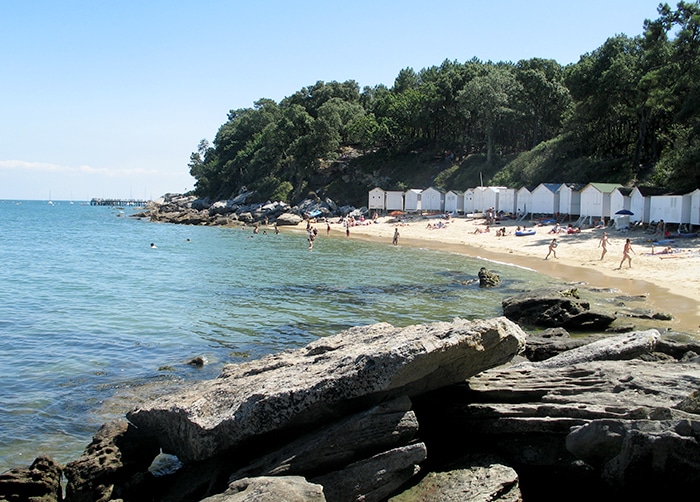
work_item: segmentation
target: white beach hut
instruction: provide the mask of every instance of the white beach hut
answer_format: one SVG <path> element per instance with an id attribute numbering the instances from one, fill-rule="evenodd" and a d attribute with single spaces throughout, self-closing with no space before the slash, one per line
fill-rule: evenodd
<path id="1" fill-rule="evenodd" d="M 617 212 L 623 210 L 631 211 L 631 195 L 633 188 L 625 187 L 618 187 L 611 192 L 610 201 L 610 207 L 611 217 L 614 217 Z"/>
<path id="2" fill-rule="evenodd" d="M 466 215 L 473 214 L 475 209 L 474 198 L 474 188 L 470 188 L 464 191 L 464 211 Z"/>
<path id="3" fill-rule="evenodd" d="M 531 208 L 532 204 L 532 193 L 533 187 L 524 186 L 518 190 L 517 195 L 517 213 L 519 214 L 526 215 L 532 212 Z"/>
<path id="4" fill-rule="evenodd" d="M 667 190 L 651 187 L 638 186 L 633 188 L 630 197 L 630 211 L 634 213 L 630 218 L 631 222 L 651 223 L 650 212 L 651 196 L 658 195 L 663 195 L 667 193 Z"/>
<path id="5" fill-rule="evenodd" d="M 611 195 L 613 191 L 622 185 L 609 183 L 590 183 L 581 190 L 581 216 L 596 218 L 605 218 L 609 219 L 611 216 L 610 207 Z"/>
<path id="6" fill-rule="evenodd" d="M 558 190 L 559 194 L 559 213 L 563 215 L 574 216 L 579 216 L 581 208 L 581 191 L 585 185 L 576 183 L 563 183 Z"/>
<path id="7" fill-rule="evenodd" d="M 496 208 L 498 204 L 499 187 L 485 187 L 481 186 L 474 189 L 474 210 L 477 212 L 484 212 L 491 208 Z"/>
<path id="8" fill-rule="evenodd" d="M 503 187 L 499 187 L 498 202 L 496 209 L 499 212 L 503 212 L 513 214 L 515 214 L 517 209 L 516 203 L 517 199 L 517 190 L 512 188 Z"/>
<path id="9" fill-rule="evenodd" d="M 651 196 L 650 209 L 650 221 L 657 222 L 663 219 L 665 223 L 690 224 L 692 195 L 690 194 L 674 194 L 672 195 L 665 195 Z"/>
<path id="10" fill-rule="evenodd" d="M 421 211 L 421 199 L 422 189 L 408 189 L 404 194 L 404 210 L 407 212 L 413 212 L 413 213 Z"/>
<path id="11" fill-rule="evenodd" d="M 423 211 L 436 212 L 440 212 L 444 211 L 445 197 L 445 193 L 441 190 L 430 186 L 421 193 L 421 208 Z"/>
<path id="12" fill-rule="evenodd" d="M 700 225 L 700 189 L 697 189 L 690 193 L 691 201 L 691 205 L 690 224 L 695 226 L 696 225 Z"/>
<path id="13" fill-rule="evenodd" d="M 464 192 L 457 190 L 451 190 L 445 193 L 445 202 L 444 207 L 445 211 L 451 213 L 455 214 L 459 213 L 460 214 L 464 213 Z"/>
<path id="14" fill-rule="evenodd" d="M 369 191 L 369 195 L 368 208 L 370 211 L 374 210 L 385 211 L 385 191 L 378 187 L 376 187 Z"/>
<path id="15" fill-rule="evenodd" d="M 562 184 L 548 183 L 541 183 L 532 191 L 531 198 L 530 211 L 534 214 L 553 215 L 559 211 L 559 195 L 558 190 Z"/>
<path id="16" fill-rule="evenodd" d="M 385 206 L 387 211 L 404 211 L 404 191 L 386 191 L 385 198 Z"/>

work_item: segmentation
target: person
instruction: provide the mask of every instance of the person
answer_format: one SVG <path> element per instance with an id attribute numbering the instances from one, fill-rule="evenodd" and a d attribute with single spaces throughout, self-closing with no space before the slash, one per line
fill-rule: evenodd
<path id="1" fill-rule="evenodd" d="M 545 260 L 547 260 L 551 253 L 555 259 L 556 258 L 557 258 L 556 254 L 557 240 L 555 237 L 550 243 L 549 245 L 547 257 L 546 255 Z"/>
<path id="2" fill-rule="evenodd" d="M 607 252 L 607 245 L 609 241 L 607 232 L 603 232 L 603 234 L 600 240 L 599 245 L 598 247 L 602 247 L 602 253 L 600 259 L 602 261 L 604 257 Z"/>
<path id="3" fill-rule="evenodd" d="M 155 249 L 156 247 L 157 246 L 153 243 L 151 243 L 150 246 L 150 248 Z"/>
<path id="4" fill-rule="evenodd" d="M 398 245 L 398 240 L 400 235 L 397 227 L 395 230 L 393 237 L 392 244 L 394 245 Z"/>
<path id="5" fill-rule="evenodd" d="M 600 229 L 605 228 L 605 223 L 603 219 L 601 218 L 598 222 L 595 228 Z"/>
<path id="6" fill-rule="evenodd" d="M 280 233 L 277 223 L 275 221 L 274 227 L 275 233 L 276 235 Z"/>
<path id="7" fill-rule="evenodd" d="M 327 229 L 327 235 L 330 235 L 331 229 L 331 227 L 329 221 L 326 221 L 327 225 L 326 231 Z"/>
<path id="8" fill-rule="evenodd" d="M 628 268 L 631 268 L 631 257 L 630 252 L 636 254 L 632 248 L 630 239 L 628 238 L 627 237 L 623 250 L 623 257 L 618 268 L 619 269 L 621 269 L 626 259 L 628 262 Z"/>

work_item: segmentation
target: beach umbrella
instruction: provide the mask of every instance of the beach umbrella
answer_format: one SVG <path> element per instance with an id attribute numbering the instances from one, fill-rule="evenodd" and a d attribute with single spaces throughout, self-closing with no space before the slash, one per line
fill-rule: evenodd
<path id="1" fill-rule="evenodd" d="M 630 216 L 635 214 L 629 210 L 625 209 L 620 209 L 622 210 L 618 210 L 615 214 L 617 215 Z"/>

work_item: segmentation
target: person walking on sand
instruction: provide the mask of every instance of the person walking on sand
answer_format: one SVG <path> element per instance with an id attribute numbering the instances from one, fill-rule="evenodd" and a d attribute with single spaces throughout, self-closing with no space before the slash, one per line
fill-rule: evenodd
<path id="1" fill-rule="evenodd" d="M 603 232 L 603 234 L 600 240 L 599 245 L 598 247 L 602 247 L 602 253 L 600 259 L 602 261 L 607 252 L 607 245 L 609 241 L 607 232 Z"/>
<path id="2" fill-rule="evenodd" d="M 557 240 L 555 237 L 549 244 L 548 253 L 545 259 L 546 261 L 549 257 L 551 253 L 555 259 L 556 258 L 557 258 L 556 254 Z"/>
<path id="3" fill-rule="evenodd" d="M 628 268 L 631 268 L 631 257 L 630 252 L 636 254 L 632 248 L 630 239 L 628 238 L 627 237 L 623 250 L 623 257 L 618 268 L 619 269 L 621 269 L 626 259 L 628 262 Z"/>
<path id="4" fill-rule="evenodd" d="M 393 237 L 392 244 L 396 246 L 397 244 L 398 246 L 398 240 L 400 235 L 397 227 L 395 230 Z"/>

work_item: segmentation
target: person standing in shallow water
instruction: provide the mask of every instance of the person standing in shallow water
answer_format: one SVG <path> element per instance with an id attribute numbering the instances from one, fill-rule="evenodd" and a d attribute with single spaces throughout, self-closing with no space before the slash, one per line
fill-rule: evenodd
<path id="1" fill-rule="evenodd" d="M 392 241 L 393 245 L 398 245 L 398 240 L 400 235 L 398 229 L 399 228 L 396 228 L 393 236 L 393 240 Z"/>
<path id="2" fill-rule="evenodd" d="M 631 268 L 631 257 L 630 253 L 632 253 L 636 254 L 632 248 L 630 239 L 628 238 L 627 237 L 623 250 L 623 257 L 618 268 L 619 269 L 621 269 L 626 259 L 628 262 L 628 268 Z"/>
<path id="3" fill-rule="evenodd" d="M 549 244 L 548 253 L 545 259 L 546 261 L 549 257 L 551 253 L 555 259 L 556 258 L 557 258 L 556 254 L 557 240 L 555 237 Z"/>

